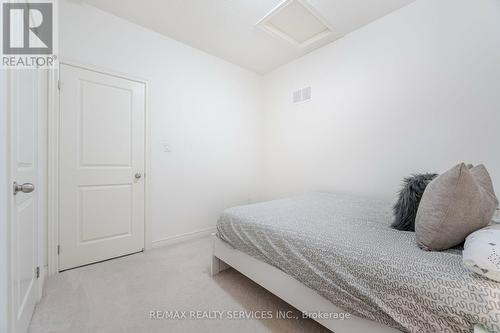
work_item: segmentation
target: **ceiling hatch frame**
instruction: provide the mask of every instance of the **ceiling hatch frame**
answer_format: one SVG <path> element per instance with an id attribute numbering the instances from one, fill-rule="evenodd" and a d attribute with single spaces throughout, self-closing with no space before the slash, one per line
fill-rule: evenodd
<path id="1" fill-rule="evenodd" d="M 328 21 L 310 4 L 308 0 L 285 0 L 273 9 L 260 20 L 256 24 L 256 26 L 268 33 L 282 40 L 284 40 L 298 48 L 305 48 L 322 40 L 335 35 L 335 39 L 341 38 L 342 36 L 339 32 L 334 29 Z M 294 3 L 300 4 L 305 10 L 322 24 L 326 27 L 325 31 L 319 33 L 302 42 L 298 41 L 291 36 L 272 25 L 270 21 L 282 11 Z"/>

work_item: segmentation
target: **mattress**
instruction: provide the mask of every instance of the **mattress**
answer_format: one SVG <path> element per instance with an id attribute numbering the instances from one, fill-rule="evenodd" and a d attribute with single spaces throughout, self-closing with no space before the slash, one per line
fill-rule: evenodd
<path id="1" fill-rule="evenodd" d="M 281 270 L 304 284 L 349 313 L 390 326 L 405 332 L 472 332 L 475 324 L 481 325 L 492 332 L 500 332 L 500 284 L 474 274 L 463 267 L 460 248 L 441 252 L 426 252 L 417 247 L 414 233 L 394 230 L 390 226 L 392 216 L 390 203 L 369 199 L 329 193 L 312 193 L 303 196 L 231 208 L 224 211 L 217 224 L 217 236 L 233 247 Z"/>

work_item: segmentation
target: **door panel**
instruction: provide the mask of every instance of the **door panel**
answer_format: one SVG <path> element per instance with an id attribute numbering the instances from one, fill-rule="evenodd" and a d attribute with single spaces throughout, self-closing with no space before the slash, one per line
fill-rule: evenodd
<path id="1" fill-rule="evenodd" d="M 132 207 L 132 189 L 130 185 L 118 185 L 108 186 L 84 186 L 80 187 L 80 207 L 81 209 L 79 222 L 80 224 L 80 244 L 87 242 L 98 241 L 119 237 L 127 237 L 131 236 L 132 230 L 132 211 L 128 208 Z"/>
<path id="2" fill-rule="evenodd" d="M 132 104 L 132 91 L 118 87 L 108 86 L 92 82 L 87 82 L 83 81 L 81 84 L 81 94 L 82 98 L 81 113 L 81 127 L 80 131 L 81 135 L 81 149 L 80 166 L 118 166 L 131 167 L 131 148 L 132 130 L 131 126 Z"/>
<path id="3" fill-rule="evenodd" d="M 60 239 L 60 271 L 71 268 L 123 255 L 140 251 L 144 248 L 144 183 L 143 177 L 145 161 L 145 84 L 136 81 L 68 65 L 60 65 L 61 90 L 60 95 Z M 136 173 L 142 174 L 140 178 L 135 177 Z"/>
<path id="4" fill-rule="evenodd" d="M 14 332 L 26 332 L 38 297 L 38 284 L 36 280 L 36 269 L 38 261 L 37 244 L 37 210 L 38 194 L 36 190 L 34 192 L 28 193 L 19 192 L 15 194 L 12 191 L 11 210 L 12 299 L 13 309 L 13 322 Z M 38 74 L 36 70 L 11 70 L 8 76 L 8 85 L 9 111 L 11 122 L 10 126 L 11 182 L 16 182 L 20 184 L 29 183 L 36 185 L 37 163 L 37 128 Z"/>

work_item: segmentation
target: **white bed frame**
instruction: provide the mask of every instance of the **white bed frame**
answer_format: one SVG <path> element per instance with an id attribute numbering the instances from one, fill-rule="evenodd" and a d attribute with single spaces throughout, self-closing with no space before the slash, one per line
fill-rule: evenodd
<path id="1" fill-rule="evenodd" d="M 258 260 L 240 251 L 233 248 L 226 243 L 222 241 L 214 235 L 213 238 L 213 253 L 211 271 L 213 276 L 228 268 L 232 267 L 285 301 L 299 310 L 306 313 L 345 313 L 345 311 L 339 308 L 313 290 L 307 287 L 289 275 L 274 267 Z M 381 324 L 368 320 L 357 317 L 351 315 L 349 319 L 340 320 L 336 319 L 321 319 L 315 320 L 330 330 L 339 333 L 394 333 L 399 331 Z"/>
<path id="2" fill-rule="evenodd" d="M 213 248 L 211 268 L 212 277 L 222 271 L 232 267 L 299 310 L 303 312 L 312 314 L 317 313 L 346 313 L 341 309 L 314 291 L 282 271 L 270 265 L 260 261 L 240 251 L 233 248 L 213 234 Z M 349 319 L 340 320 L 338 319 L 313 319 L 328 329 L 337 333 L 395 333 L 400 331 L 393 328 L 365 319 L 351 315 Z M 474 330 L 474 333 L 489 333 L 477 325 Z"/>

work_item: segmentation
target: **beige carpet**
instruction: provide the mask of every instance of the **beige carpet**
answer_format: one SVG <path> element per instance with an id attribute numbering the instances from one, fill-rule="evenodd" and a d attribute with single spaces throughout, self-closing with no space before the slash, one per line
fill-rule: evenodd
<path id="1" fill-rule="evenodd" d="M 232 269 L 225 271 L 213 278 L 209 274 L 210 265 L 211 243 L 210 238 L 204 238 L 100 263 L 64 272 L 48 280 L 42 300 L 35 310 L 30 329 L 30 333 L 82 332 L 97 333 L 104 332 L 131 333 L 154 332 L 252 332 L 330 332 L 310 319 L 302 319 L 299 312 L 244 276 Z M 149 319 L 150 311 L 230 311 L 234 315 L 238 311 L 274 311 L 286 311 L 293 310 L 298 319 Z M 225 312 L 223 316 L 228 316 L 230 312 Z M 202 312 L 201 317 L 207 314 Z"/>

